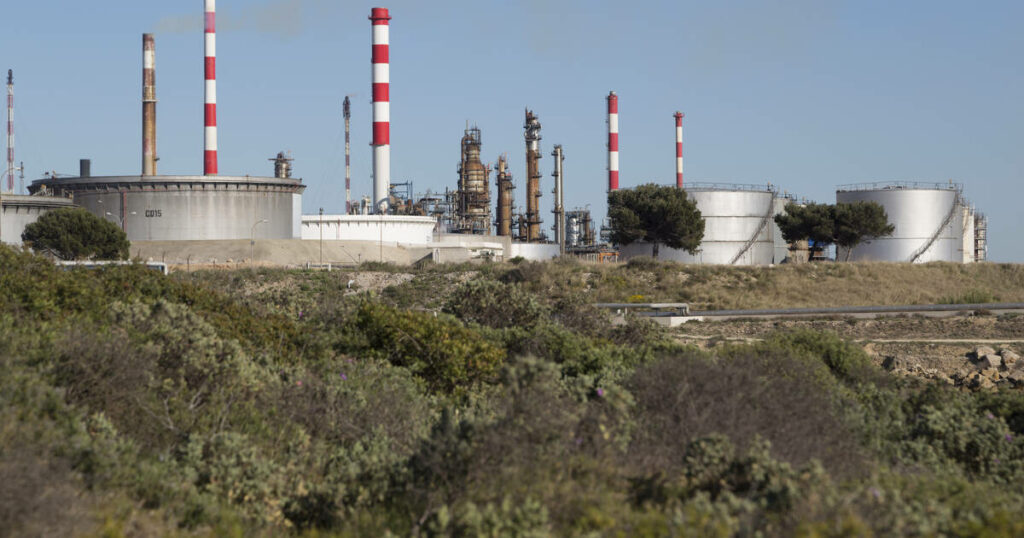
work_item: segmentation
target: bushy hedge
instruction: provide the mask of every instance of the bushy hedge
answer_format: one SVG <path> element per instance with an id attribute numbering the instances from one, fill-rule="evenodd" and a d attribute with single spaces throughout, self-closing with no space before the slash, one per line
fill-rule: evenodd
<path id="1" fill-rule="evenodd" d="M 1021 535 L 1024 402 L 1022 392 L 971 393 L 921 381 L 893 378 L 871 365 L 858 347 L 826 332 L 780 333 L 758 344 L 725 346 L 702 352 L 676 344 L 670 331 L 635 319 L 615 328 L 581 296 L 544 296 L 545 266 L 524 262 L 503 273 L 510 283 L 466 286 L 467 295 L 449 301 L 452 314 L 402 310 L 369 293 L 352 295 L 323 275 L 296 296 L 276 295 L 271 306 L 131 267 L 100 271 L 56 271 L 48 261 L 0 246 L 0 528 L 13 534 L 294 535 L 704 536 Z M 514 294 L 527 303 L 511 325 L 498 317 Z M 240 272 L 223 277 L 223 286 L 245 285 L 260 273 Z M 558 274 L 573 276 L 579 268 L 560 264 Z"/>

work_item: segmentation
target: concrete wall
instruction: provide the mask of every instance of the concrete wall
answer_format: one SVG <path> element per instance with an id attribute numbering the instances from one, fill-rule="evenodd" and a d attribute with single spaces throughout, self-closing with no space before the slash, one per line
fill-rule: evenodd
<path id="1" fill-rule="evenodd" d="M 432 217 L 380 215 L 308 215 L 303 215 L 301 236 L 302 240 L 320 240 L 322 227 L 322 239 L 327 240 L 360 241 L 379 242 L 424 247 L 433 242 L 433 233 L 436 222 Z"/>
<path id="2" fill-rule="evenodd" d="M 540 261 L 545 261 L 559 256 L 559 248 L 557 244 L 527 243 L 512 243 L 509 255 L 509 258 L 516 257 L 521 257 L 527 260 Z"/>

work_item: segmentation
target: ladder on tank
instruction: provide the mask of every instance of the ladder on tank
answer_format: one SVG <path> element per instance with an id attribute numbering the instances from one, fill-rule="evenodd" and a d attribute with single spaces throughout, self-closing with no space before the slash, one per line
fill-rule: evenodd
<path id="1" fill-rule="evenodd" d="M 909 262 L 914 263 L 931 247 L 950 223 L 956 214 L 959 207 L 962 207 L 960 193 L 956 192 L 951 208 L 937 229 L 929 239 L 916 251 L 910 257 Z"/>
<path id="2" fill-rule="evenodd" d="M 741 248 L 737 254 L 732 259 L 729 263 L 729 265 L 735 265 L 749 250 L 757 240 L 757 239 L 767 226 L 769 222 L 773 219 L 774 208 L 775 204 L 775 197 L 774 194 L 769 202 L 767 212 L 762 218 L 760 224 L 756 230 Z"/>

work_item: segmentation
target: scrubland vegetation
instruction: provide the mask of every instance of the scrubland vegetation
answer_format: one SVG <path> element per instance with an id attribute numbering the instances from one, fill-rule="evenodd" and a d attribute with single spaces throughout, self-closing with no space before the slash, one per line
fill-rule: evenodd
<path id="1" fill-rule="evenodd" d="M 1024 397 L 1020 391 L 975 392 L 889 375 L 872 365 L 860 348 L 824 331 L 777 332 L 758 344 L 723 346 L 710 353 L 679 345 L 665 330 L 638 318 L 614 327 L 604 313 L 588 305 L 597 300 L 687 300 L 708 307 L 796 306 L 840 302 L 934 302 L 945 296 L 986 293 L 1002 301 L 1024 298 L 1024 270 L 1015 266 L 948 266 L 817 265 L 769 269 L 699 268 L 646 262 L 614 267 L 528 263 L 424 269 L 376 292 L 349 285 L 358 274 L 244 270 L 163 276 L 137 266 L 61 272 L 44 259 L 0 247 L 0 529 L 14 535 L 193 536 L 384 536 L 723 536 L 1024 535 Z M 400 269 L 366 266 L 361 273 Z"/>

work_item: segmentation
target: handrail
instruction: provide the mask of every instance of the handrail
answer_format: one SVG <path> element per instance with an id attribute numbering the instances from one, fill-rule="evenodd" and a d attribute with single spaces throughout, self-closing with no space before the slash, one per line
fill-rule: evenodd
<path id="1" fill-rule="evenodd" d="M 844 192 L 872 190 L 889 190 L 912 189 L 947 190 L 955 190 L 959 192 L 963 190 L 963 185 L 959 183 L 925 182 L 917 181 L 881 181 L 879 182 L 866 182 L 845 184 L 837 186 L 837 191 Z"/>

